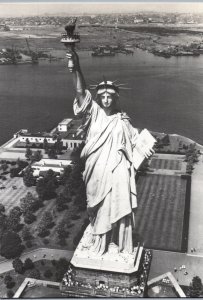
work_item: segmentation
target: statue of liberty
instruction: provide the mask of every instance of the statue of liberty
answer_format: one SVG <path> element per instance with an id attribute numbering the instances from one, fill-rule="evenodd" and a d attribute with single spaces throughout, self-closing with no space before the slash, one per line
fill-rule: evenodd
<path id="1" fill-rule="evenodd" d="M 139 135 L 138 130 L 133 127 L 127 114 L 120 109 L 119 102 L 119 86 L 111 81 L 105 80 L 95 86 L 96 90 L 96 95 L 95 100 L 87 88 L 80 65 L 78 55 L 73 48 L 66 53 L 69 61 L 69 70 L 73 77 L 73 82 L 76 95 L 73 105 L 74 112 L 76 116 L 81 116 L 86 115 L 88 119 L 88 129 L 85 144 L 80 157 L 85 161 L 85 169 L 83 175 L 86 188 L 87 202 L 87 209 L 91 225 L 91 251 L 101 255 L 108 251 L 109 247 L 113 245 L 118 248 L 118 252 L 129 253 L 133 253 L 133 242 L 132 233 L 135 222 L 135 212 L 137 205 L 137 198 L 135 176 L 136 170 L 133 164 L 133 150 L 136 144 L 136 140 Z M 147 150 L 145 156 L 147 157 L 152 154 Z"/>

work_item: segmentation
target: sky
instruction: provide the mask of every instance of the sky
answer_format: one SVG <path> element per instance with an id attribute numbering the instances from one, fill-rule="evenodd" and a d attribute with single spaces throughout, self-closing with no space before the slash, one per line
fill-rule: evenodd
<path id="1" fill-rule="evenodd" d="M 53 15 L 84 14 L 107 13 L 123 13 L 143 11 L 171 12 L 203 13 L 203 2 L 199 1 L 175 2 L 176 1 L 166 2 L 162 1 L 156 2 L 149 1 L 135 2 L 136 1 L 126 2 L 122 1 L 112 2 L 107 1 L 101 2 L 91 1 L 91 0 L 87 2 L 83 1 L 78 1 L 70 2 L 66 1 L 62 2 L 54 1 L 50 2 L 50 1 L 45 2 L 35 1 L 31 2 L 10 0 L 8 2 L 0 0 L 0 17 L 12 17 L 29 16 L 49 14 Z"/>

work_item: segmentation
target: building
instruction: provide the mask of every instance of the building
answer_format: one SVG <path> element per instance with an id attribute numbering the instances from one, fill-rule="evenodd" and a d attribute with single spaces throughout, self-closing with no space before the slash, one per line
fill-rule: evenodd
<path id="1" fill-rule="evenodd" d="M 48 143 L 49 144 L 55 144 L 57 135 L 61 139 L 64 148 L 72 150 L 79 146 L 84 140 L 85 138 L 85 134 L 81 120 L 77 119 L 65 119 L 59 123 L 56 128 L 49 133 L 50 132 L 45 132 L 31 133 L 26 129 L 22 129 L 18 131 L 18 132 L 14 134 L 14 138 L 18 138 L 18 141 L 22 143 L 39 144 L 43 144 L 45 139 Z"/>
<path id="2" fill-rule="evenodd" d="M 59 123 L 57 127 L 59 132 L 67 132 L 68 130 L 69 129 L 70 129 L 72 125 L 73 127 L 73 119 L 65 119 Z"/>
<path id="3" fill-rule="evenodd" d="M 33 170 L 33 176 L 36 177 L 40 176 L 41 171 L 42 172 L 46 172 L 51 169 L 52 170 L 56 173 L 61 174 L 62 174 L 65 167 L 71 165 L 73 161 L 69 160 L 51 159 L 43 159 L 38 162 L 35 162 L 35 163 L 31 165 L 31 167 Z"/>
<path id="4" fill-rule="evenodd" d="M 54 144 L 56 141 L 55 137 L 50 133 L 30 133 L 26 130 L 22 130 L 20 131 L 14 135 L 15 138 L 16 134 L 19 138 L 19 141 L 24 143 L 28 142 L 32 144 L 33 143 L 44 143 L 45 138 L 46 139 L 48 143 Z"/>

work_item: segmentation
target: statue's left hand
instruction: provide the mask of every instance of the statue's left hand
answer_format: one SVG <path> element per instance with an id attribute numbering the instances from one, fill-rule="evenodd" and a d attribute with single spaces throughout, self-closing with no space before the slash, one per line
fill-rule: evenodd
<path id="1" fill-rule="evenodd" d="M 149 159 L 155 152 L 153 148 L 149 149 L 146 149 L 145 153 L 144 154 L 147 159 Z"/>

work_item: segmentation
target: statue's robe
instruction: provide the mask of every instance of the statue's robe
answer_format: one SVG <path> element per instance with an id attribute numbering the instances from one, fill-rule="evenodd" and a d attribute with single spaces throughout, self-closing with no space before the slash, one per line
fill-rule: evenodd
<path id="1" fill-rule="evenodd" d="M 132 229 L 134 221 L 134 211 L 137 206 L 135 174 L 135 170 L 133 166 L 132 151 L 138 132 L 131 124 L 128 116 L 124 113 L 119 112 L 109 116 L 107 116 L 105 112 L 92 98 L 91 94 L 87 89 L 85 99 L 81 107 L 79 106 L 76 98 L 73 106 L 75 115 L 81 115 L 86 114 L 89 118 L 89 124 L 85 146 L 82 151 L 81 156 L 85 161 L 85 170 L 83 174 L 84 181 L 86 186 L 87 202 L 88 207 L 95 209 L 95 216 L 92 221 L 92 231 L 94 238 L 94 243 L 93 247 L 96 252 L 102 253 L 106 251 L 109 242 L 115 242 L 119 247 L 120 251 L 125 251 L 132 252 L 133 248 L 132 233 Z"/>

